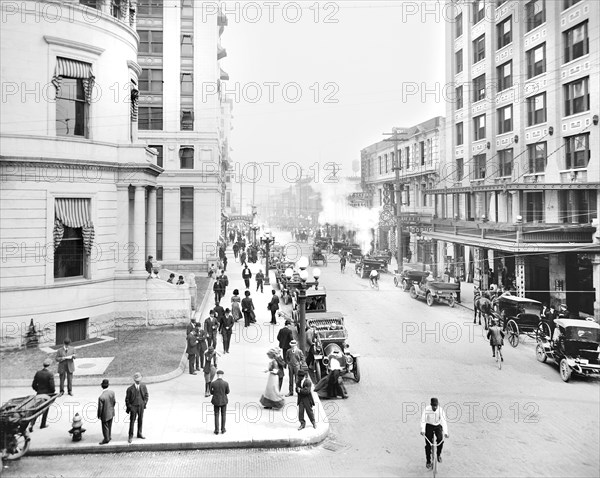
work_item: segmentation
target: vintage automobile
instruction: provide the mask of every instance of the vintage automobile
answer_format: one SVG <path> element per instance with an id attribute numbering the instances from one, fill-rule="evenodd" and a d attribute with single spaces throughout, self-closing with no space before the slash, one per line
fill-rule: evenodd
<path id="1" fill-rule="evenodd" d="M 510 295 L 506 296 L 500 296 L 496 301 L 497 307 L 497 311 L 491 313 L 498 320 L 501 326 L 506 333 L 507 340 L 512 347 L 517 347 L 519 343 L 519 337 L 521 333 L 533 338 L 537 337 L 544 321 L 541 315 L 542 305 L 539 301 L 515 296 Z"/>
<path id="2" fill-rule="evenodd" d="M 560 336 L 555 340 L 545 335 L 539 335 L 536 350 L 536 356 L 539 362 L 546 362 L 547 358 L 551 358 L 558 364 L 561 377 L 563 381 L 568 382 L 574 372 L 577 375 L 584 375 L 600 374 L 600 325 L 592 320 L 564 319 L 555 319 L 555 323 L 560 332 Z"/>
<path id="3" fill-rule="evenodd" d="M 360 247 L 348 247 L 344 249 L 346 251 L 347 255 L 348 262 L 352 263 L 356 263 L 364 258 L 364 256 Z"/>
<path id="4" fill-rule="evenodd" d="M 456 300 L 456 293 L 460 291 L 460 284 L 450 283 L 439 281 L 433 281 L 427 280 L 428 275 L 422 278 L 421 282 L 414 282 L 410 287 L 410 295 L 413 299 L 424 298 L 428 306 L 433 306 L 433 304 L 442 302 L 447 303 L 450 307 L 454 307 Z"/>
<path id="5" fill-rule="evenodd" d="M 313 246 L 313 251 L 310 257 L 309 258 L 309 264 L 311 265 L 315 265 L 320 262 L 322 266 L 327 266 L 327 254 L 326 249 L 324 250 L 317 246 Z"/>
<path id="6" fill-rule="evenodd" d="M 318 248 L 324 251 L 329 251 L 330 247 L 330 241 L 325 238 L 320 238 L 315 240 L 313 245 Z"/>
<path id="7" fill-rule="evenodd" d="M 316 381 L 319 381 L 322 377 L 330 372 L 333 364 L 340 370 L 342 374 L 352 373 L 356 382 L 360 382 L 360 370 L 358 358 L 359 354 L 348 352 L 349 345 L 347 341 L 348 334 L 344 324 L 344 318 L 340 312 L 325 312 L 307 317 L 307 325 L 315 330 L 315 335 L 314 368 Z"/>
<path id="8" fill-rule="evenodd" d="M 307 314 L 327 312 L 326 289 L 320 285 L 318 289 L 314 289 L 312 288 L 305 291 L 306 296 L 305 307 L 305 313 Z M 292 320 L 297 327 L 299 323 L 299 306 L 298 299 L 299 291 L 293 288 L 292 293 Z"/>
<path id="9" fill-rule="evenodd" d="M 345 248 L 347 245 L 345 242 L 341 241 L 333 241 L 331 248 L 331 252 L 334 254 L 339 254 L 341 250 Z"/>
<path id="10" fill-rule="evenodd" d="M 355 270 L 356 274 L 363 278 L 368 278 L 372 270 L 377 270 L 380 272 L 386 272 L 388 271 L 386 262 L 381 260 L 375 260 L 365 258 L 355 264 Z"/>
<path id="11" fill-rule="evenodd" d="M 395 287 L 401 286 L 404 291 L 409 291 L 411 286 L 416 282 L 418 285 L 423 279 L 423 278 L 428 276 L 429 272 L 427 271 L 405 270 L 400 274 L 397 269 L 394 272 L 394 283 Z"/>
<path id="12" fill-rule="evenodd" d="M 392 257 L 389 251 L 374 251 L 373 253 L 369 254 L 366 255 L 367 258 L 376 260 L 380 260 L 384 261 L 389 265 L 391 262 L 391 257 Z"/>

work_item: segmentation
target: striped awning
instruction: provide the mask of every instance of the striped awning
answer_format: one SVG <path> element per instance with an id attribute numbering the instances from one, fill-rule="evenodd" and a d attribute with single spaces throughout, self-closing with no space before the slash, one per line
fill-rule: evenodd
<path id="1" fill-rule="evenodd" d="M 221 46 L 222 45 L 217 45 L 217 58 L 218 60 L 223 58 L 227 56 L 227 54 L 226 49 Z"/>
<path id="2" fill-rule="evenodd" d="M 59 246 L 63 236 L 64 230 L 64 226 L 82 229 L 83 243 L 84 248 L 87 254 L 90 254 L 95 233 L 89 208 L 90 204 L 90 199 L 74 198 L 57 198 L 55 201 L 55 222 L 53 234 L 54 240 L 54 250 Z"/>
<path id="3" fill-rule="evenodd" d="M 131 79 L 131 90 L 130 94 L 131 108 L 131 122 L 138 122 L 138 106 L 139 92 L 137 84 L 135 80 Z"/>
<path id="4" fill-rule="evenodd" d="M 225 81 L 229 80 L 229 76 L 227 72 L 226 72 L 222 69 L 220 69 L 220 79 Z"/>
<path id="5" fill-rule="evenodd" d="M 85 94 L 86 102 L 91 104 L 91 98 L 95 77 L 93 73 L 91 64 L 75 60 L 59 57 L 58 56 L 54 75 L 52 82 L 55 87 L 57 92 L 57 97 L 60 92 L 62 82 L 62 78 L 69 78 L 82 79 Z"/>

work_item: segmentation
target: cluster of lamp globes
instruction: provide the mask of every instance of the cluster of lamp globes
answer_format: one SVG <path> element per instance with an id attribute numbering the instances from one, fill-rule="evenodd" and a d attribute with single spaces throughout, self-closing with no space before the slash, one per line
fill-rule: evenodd
<path id="1" fill-rule="evenodd" d="M 307 270 L 309 263 L 308 257 L 302 256 L 296 263 L 296 268 L 300 269 L 299 274 L 300 278 L 303 282 L 307 281 L 309 274 Z M 287 268 L 284 273 L 288 280 L 292 279 L 295 271 L 291 268 Z M 319 268 L 313 268 L 313 276 L 316 281 L 320 278 L 321 272 Z"/>

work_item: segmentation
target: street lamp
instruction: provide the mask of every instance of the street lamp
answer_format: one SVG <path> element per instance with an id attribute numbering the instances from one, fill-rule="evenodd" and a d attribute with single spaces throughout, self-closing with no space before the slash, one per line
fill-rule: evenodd
<path id="1" fill-rule="evenodd" d="M 316 268 L 313 269 L 313 276 L 315 280 L 311 282 L 307 281 L 309 274 L 307 270 L 309 259 L 303 256 L 295 263 L 300 270 L 298 274 L 300 280 L 292 281 L 295 272 L 290 268 L 286 269 L 285 274 L 288 281 L 288 288 L 292 286 L 298 289 L 298 299 L 299 333 L 299 347 L 306 355 L 306 319 L 305 315 L 306 291 L 312 287 L 318 288 L 318 280 L 321 273 L 320 269 Z"/>
<path id="2" fill-rule="evenodd" d="M 257 242 L 257 232 L 259 228 L 259 226 L 255 224 L 251 226 L 251 230 L 253 231 L 253 242 L 255 246 Z"/>
<path id="3" fill-rule="evenodd" d="M 275 242 L 275 238 L 271 235 L 271 231 L 267 228 L 262 235 L 261 233 L 261 243 L 265 244 L 266 260 L 266 268 L 264 284 L 268 286 L 270 285 L 269 272 L 270 250 L 270 245 Z"/>

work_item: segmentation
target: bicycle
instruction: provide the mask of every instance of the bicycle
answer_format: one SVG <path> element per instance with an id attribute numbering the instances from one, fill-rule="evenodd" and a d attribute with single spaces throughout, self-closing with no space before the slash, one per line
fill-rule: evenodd
<path id="1" fill-rule="evenodd" d="M 494 352 L 498 366 L 498 367 L 500 371 L 502 367 L 503 357 L 501 352 L 502 346 L 496 345 L 494 347 Z"/>
<path id="2" fill-rule="evenodd" d="M 371 284 L 371 288 L 373 288 L 377 290 L 379 290 L 378 279 L 372 279 L 370 280 Z"/>
<path id="3" fill-rule="evenodd" d="M 440 445 L 444 442 L 444 438 L 442 436 L 442 440 L 438 443 L 437 442 L 437 438 L 435 434 L 433 436 L 433 443 L 424 435 L 426 441 L 431 445 L 432 449 L 432 465 L 433 477 L 435 478 L 437 473 L 437 462 L 438 464 L 437 455 L 437 451 L 438 445 Z"/>

